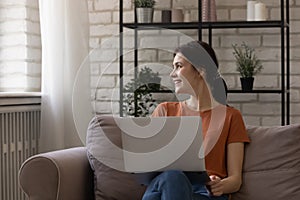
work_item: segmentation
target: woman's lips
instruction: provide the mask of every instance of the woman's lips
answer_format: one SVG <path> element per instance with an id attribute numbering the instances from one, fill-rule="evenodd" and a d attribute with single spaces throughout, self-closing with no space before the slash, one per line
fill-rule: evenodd
<path id="1" fill-rule="evenodd" d="M 182 82 L 183 81 L 176 79 L 178 80 L 173 80 L 174 84 L 178 84 Z"/>

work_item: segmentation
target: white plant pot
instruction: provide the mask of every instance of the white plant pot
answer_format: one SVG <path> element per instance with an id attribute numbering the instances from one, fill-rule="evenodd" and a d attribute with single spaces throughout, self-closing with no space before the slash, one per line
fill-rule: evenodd
<path id="1" fill-rule="evenodd" d="M 136 8 L 137 22 L 140 23 L 152 23 L 153 21 L 153 15 L 154 9 L 152 8 Z"/>

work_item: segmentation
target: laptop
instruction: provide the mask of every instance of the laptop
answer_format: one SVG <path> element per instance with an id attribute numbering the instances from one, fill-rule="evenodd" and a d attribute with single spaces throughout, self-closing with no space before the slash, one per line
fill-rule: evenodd
<path id="1" fill-rule="evenodd" d="M 129 118 L 125 117 L 115 118 L 115 121 L 121 131 L 121 136 L 125 171 L 135 174 L 140 183 L 147 185 L 158 173 L 167 170 L 177 170 L 184 171 L 191 180 L 193 179 L 203 181 L 209 180 L 205 167 L 205 162 L 203 154 L 201 150 L 202 140 L 202 124 L 200 116 L 181 116 L 179 117 L 145 117 Z"/>

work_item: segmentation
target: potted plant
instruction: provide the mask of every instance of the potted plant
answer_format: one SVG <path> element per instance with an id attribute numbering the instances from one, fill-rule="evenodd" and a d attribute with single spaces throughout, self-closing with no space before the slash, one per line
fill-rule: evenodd
<path id="1" fill-rule="evenodd" d="M 161 77 L 159 77 L 159 73 L 157 71 L 156 73 L 152 71 L 152 69 L 148 67 L 143 67 L 139 73 L 139 80 L 146 85 L 146 87 L 150 90 L 156 91 L 160 89 L 160 87 Z"/>
<path id="2" fill-rule="evenodd" d="M 123 111 L 127 116 L 144 117 L 149 115 L 155 108 L 157 104 L 153 98 L 151 92 L 159 90 L 160 86 L 160 79 L 158 71 L 157 73 L 153 72 L 151 68 L 145 67 L 140 70 L 138 74 L 137 79 L 131 79 L 131 81 L 126 84 L 124 88 L 126 92 L 124 96 L 123 107 Z"/>
<path id="3" fill-rule="evenodd" d="M 237 70 L 240 73 L 241 77 L 240 77 L 242 89 L 244 91 L 251 91 L 253 88 L 254 77 L 253 76 L 260 72 L 263 67 L 261 62 L 257 57 L 254 49 L 250 47 L 244 42 L 239 46 L 236 44 L 232 45 L 233 49 L 234 49 L 233 54 L 236 60 Z"/>
<path id="4" fill-rule="evenodd" d="M 135 6 L 137 22 L 140 23 L 151 23 L 153 22 L 153 18 L 154 6 L 156 2 L 155 0 L 134 0 L 134 6 Z"/>

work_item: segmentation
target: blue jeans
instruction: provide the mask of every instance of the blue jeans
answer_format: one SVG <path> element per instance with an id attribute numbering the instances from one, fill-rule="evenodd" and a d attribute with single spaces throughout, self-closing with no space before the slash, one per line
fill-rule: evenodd
<path id="1" fill-rule="evenodd" d="M 162 173 L 153 179 L 150 184 L 147 188 L 144 195 L 142 200 L 228 200 L 228 195 L 223 195 L 218 197 L 210 195 L 206 188 L 205 184 L 192 184 L 184 173 L 185 172 L 175 171 L 166 171 Z"/>

